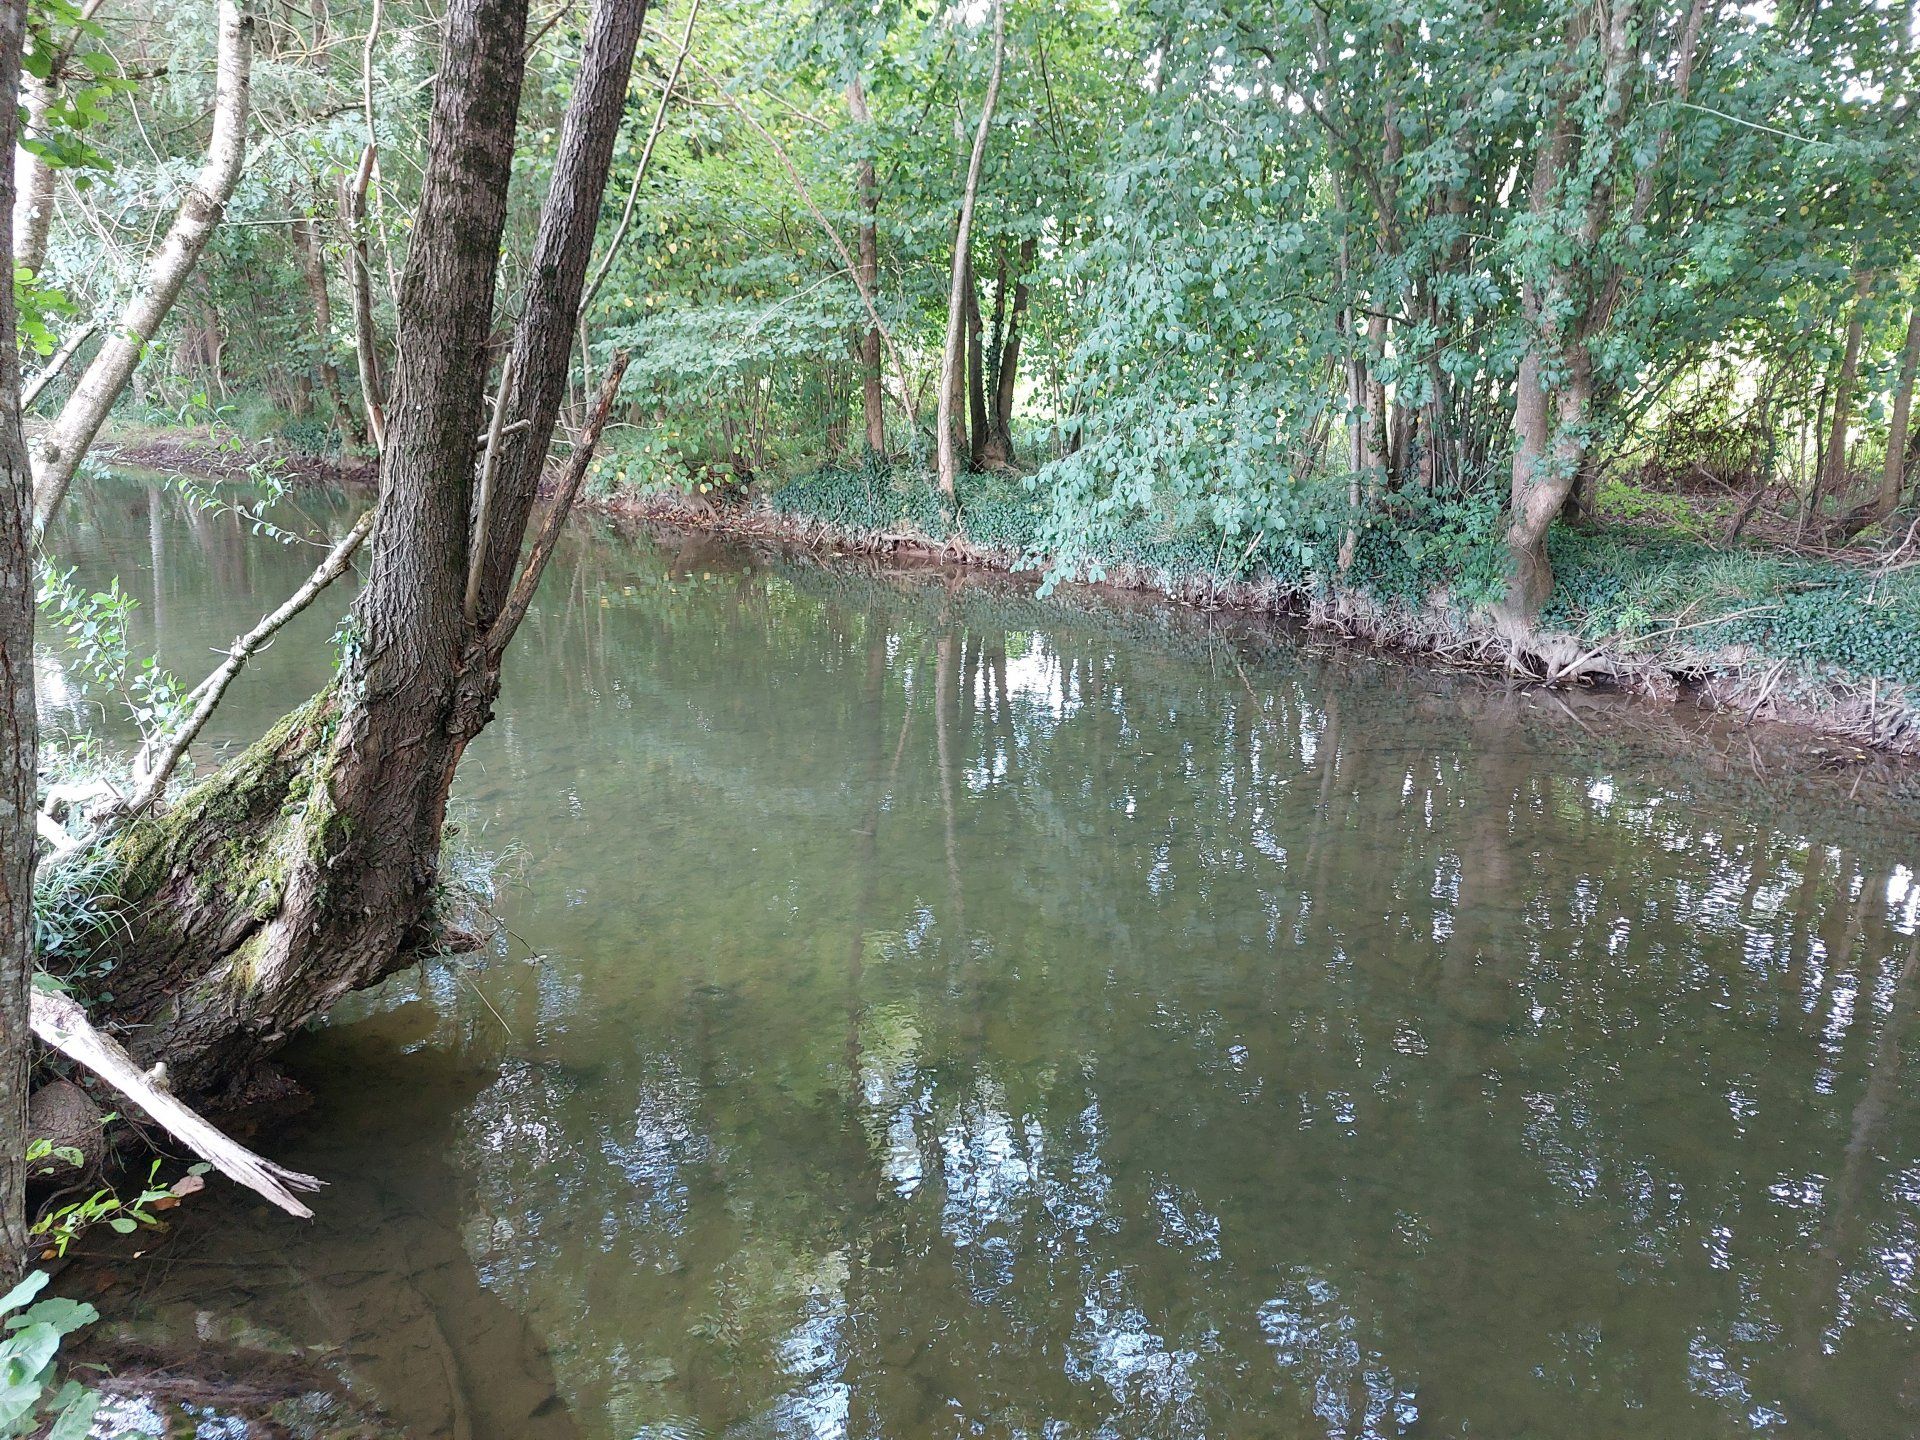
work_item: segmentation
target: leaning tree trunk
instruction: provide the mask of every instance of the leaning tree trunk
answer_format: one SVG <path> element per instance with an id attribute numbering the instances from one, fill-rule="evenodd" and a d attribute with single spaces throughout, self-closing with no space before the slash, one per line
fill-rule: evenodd
<path id="1" fill-rule="evenodd" d="M 960 463 L 965 363 L 965 305 L 968 292 L 970 238 L 985 147 L 1001 81 L 1005 47 L 1005 0 L 995 0 L 993 59 L 987 93 L 975 135 L 963 189 L 950 276 L 946 331 L 942 354 L 936 434 L 937 481 L 940 491 L 951 499 L 955 494 Z"/>
<path id="2" fill-rule="evenodd" d="M 159 330 L 222 217 L 242 172 L 249 107 L 254 20 L 251 0 L 220 0 L 213 127 L 204 164 L 185 194 L 172 226 L 150 263 L 144 280 L 40 444 L 35 464 L 34 501 L 36 525 L 43 529 L 57 510 L 82 459 L 118 399 L 146 347 Z"/>
<path id="3" fill-rule="evenodd" d="M 492 715 L 503 652 L 548 555 L 557 507 L 519 580 L 495 592 L 483 585 L 477 620 L 464 607 L 471 571 L 491 582 L 495 557 L 511 579 L 560 397 L 586 264 L 644 0 L 597 0 L 536 245 L 533 289 L 516 344 L 517 407 L 534 442 L 511 463 L 503 454 L 485 554 L 473 547 L 476 438 L 484 423 L 488 344 L 523 62 L 528 0 L 453 0 L 447 15 L 429 139 L 428 175 L 400 293 L 402 369 L 390 409 L 372 564 L 339 680 L 168 813 L 134 825 L 118 842 L 124 912 L 133 918 L 110 1008 L 144 1061 L 165 1060 L 177 1087 L 214 1095 L 343 995 L 392 973 L 431 926 L 446 798 L 463 751 Z"/>
<path id="4" fill-rule="evenodd" d="M 20 418 L 18 352 L 12 286 L 0 287 L 0 1276 L 15 1271 L 27 1253 L 24 1189 L 29 1042 L 28 993 L 32 940 L 32 878 L 35 861 L 37 736 L 32 650 L 35 619 L 31 521 L 31 475 Z M 0 0 L 0 157 L 14 149 L 26 0 Z M 10 212 L 15 196 L 12 169 L 0 164 L 0 213 Z M 0 236 L 0 274 L 12 275 L 11 234 Z"/>

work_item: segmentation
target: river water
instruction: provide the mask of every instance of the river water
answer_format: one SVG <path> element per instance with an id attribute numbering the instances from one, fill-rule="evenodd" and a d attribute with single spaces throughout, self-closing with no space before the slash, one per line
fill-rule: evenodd
<path id="1" fill-rule="evenodd" d="M 1920 1430 L 1920 1081 L 1904 1060 L 1920 1041 L 1920 813 L 1913 777 L 1680 710 L 1512 693 L 1433 670 L 1337 654 L 1252 623 L 1086 593 L 1038 603 L 1025 584 L 579 524 L 511 655 L 499 716 L 463 765 L 455 805 L 461 867 L 494 873 L 503 928 L 485 953 L 412 969 L 299 1043 L 287 1061 L 315 1103 L 261 1146 L 330 1180 L 311 1226 L 285 1220 L 221 1184 L 179 1210 L 178 1230 L 108 1276 L 104 1309 L 176 1339 L 317 1347 L 415 1433 L 475 1437 L 1125 1437 L 1908 1435 Z M 91 582 L 116 572 L 142 603 L 134 631 L 188 679 L 315 562 L 163 489 L 97 484 L 55 547 Z M 280 639 L 219 713 L 215 757 L 324 682 L 337 602 Z M 287 523 L 339 533 L 350 502 L 303 496 Z"/>

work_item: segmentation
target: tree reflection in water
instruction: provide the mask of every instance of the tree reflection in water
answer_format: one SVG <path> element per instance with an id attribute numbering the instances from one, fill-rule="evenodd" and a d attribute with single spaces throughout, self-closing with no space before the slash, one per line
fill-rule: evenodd
<path id="1" fill-rule="evenodd" d="M 557 565 L 459 799 L 468 837 L 523 850 L 526 874 L 502 898 L 511 933 L 491 962 L 408 981 L 435 1006 L 432 1034 L 407 1041 L 381 1002 L 313 1042 L 301 1062 L 326 1097 L 350 1060 L 408 1045 L 492 1077 L 459 1114 L 443 1204 L 481 1289 L 525 1323 L 583 1435 L 1180 1437 L 1444 1434 L 1897 1434 L 1920 1428 L 1920 1103 L 1900 1050 L 1915 996 L 1918 831 L 1908 778 L 1821 776 L 1804 755 L 1693 716 L 1494 692 L 1429 671 L 1317 655 L 1246 624 L 1082 598 L 1042 606 L 1020 585 L 789 559 L 702 540 L 581 537 Z M 383 1164 L 324 1106 L 314 1122 L 334 1177 Z M 191 608 L 182 541 L 170 547 L 172 614 Z M 288 1267 L 310 1282 L 313 1246 L 275 1230 Z M 237 1203 L 189 1223 L 255 1226 Z"/>

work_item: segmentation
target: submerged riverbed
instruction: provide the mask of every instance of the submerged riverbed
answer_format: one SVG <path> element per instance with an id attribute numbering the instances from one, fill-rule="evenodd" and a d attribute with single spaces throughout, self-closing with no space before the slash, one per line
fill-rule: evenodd
<path id="1" fill-rule="evenodd" d="M 221 1185 L 182 1209 L 176 1234 L 99 1276 L 102 1309 L 151 1338 L 316 1347 L 415 1433 L 467 1437 L 1108 1437 L 1908 1435 L 1920 1429 L 1920 1079 L 1902 1063 L 1920 1031 L 1920 795 L 1907 771 L 1834 768 L 1823 753 L 1698 715 L 1501 692 L 1433 670 L 1318 652 L 1282 632 L 1115 597 L 1036 602 L 1023 584 L 578 526 L 509 659 L 499 716 L 461 769 L 453 848 L 496 878 L 503 929 L 486 954 L 424 965 L 354 1003 L 287 1057 L 315 1104 L 262 1148 L 332 1182 L 304 1227 Z M 54 552 L 142 598 L 135 634 L 188 680 L 315 562 L 157 489 L 103 482 L 69 520 Z M 330 675 L 336 605 L 319 607 L 260 659 L 216 718 L 213 754 L 251 736 Z M 348 502 L 303 496 L 304 524 L 345 528 Z"/>

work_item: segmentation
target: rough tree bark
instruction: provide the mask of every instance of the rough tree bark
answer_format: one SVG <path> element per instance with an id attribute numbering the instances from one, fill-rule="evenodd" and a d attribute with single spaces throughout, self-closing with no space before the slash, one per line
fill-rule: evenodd
<path id="1" fill-rule="evenodd" d="M 877 226 L 878 197 L 876 172 L 866 129 L 872 123 L 861 80 L 857 74 L 848 86 L 846 94 L 850 117 L 862 130 L 862 154 L 856 169 L 856 193 L 861 217 L 857 240 L 858 272 L 861 286 L 869 296 L 877 292 L 878 272 Z M 884 401 L 881 373 L 882 337 L 878 326 L 869 326 L 861 336 L 859 347 L 862 378 L 862 396 L 867 448 L 871 454 L 884 455 L 886 448 Z"/>
<path id="2" fill-rule="evenodd" d="M 32 878 L 35 861 L 37 740 L 32 653 L 34 621 L 30 470 L 20 417 L 18 353 L 12 286 L 0 287 L 0 1275 L 16 1272 L 27 1253 L 24 1187 L 29 1046 L 28 1006 L 32 940 Z M 14 149 L 27 0 L 0 0 L 0 157 Z M 13 170 L 0 165 L 0 209 L 11 211 L 15 197 Z M 12 236 L 0 237 L 0 274 L 12 275 Z"/>
<path id="3" fill-rule="evenodd" d="M 370 571 L 339 680 L 168 812 L 134 824 L 116 841 L 128 933 L 111 1007 L 143 1061 L 165 1059 L 178 1089 L 216 1096 L 301 1024 L 401 965 L 431 925 L 446 797 L 465 747 L 490 719 L 513 615 L 502 613 L 560 397 L 591 239 L 644 8 L 642 0 L 597 0 L 529 273 L 535 278 L 516 341 L 525 448 L 502 456 L 487 550 L 478 622 L 465 618 L 477 436 L 484 422 L 487 348 L 524 60 L 527 0 L 453 0 L 448 9 L 430 127 L 427 178 L 399 296 L 401 368 L 390 413 Z M 539 575 L 527 570 L 511 594 L 529 593 Z"/>
<path id="4" fill-rule="evenodd" d="M 150 262 L 143 283 L 125 308 L 116 331 L 104 342 L 40 444 L 34 467 L 35 524 L 43 529 L 57 509 L 80 462 L 127 383 L 144 350 L 166 318 L 223 214 L 240 176 L 244 159 L 255 21 L 251 0 L 222 0 L 219 6 L 215 101 L 211 137 L 203 166 L 187 189 L 172 226 Z"/>
<path id="5" fill-rule="evenodd" d="M 936 432 L 938 487 L 950 499 L 955 495 L 961 448 L 956 442 L 956 428 L 964 401 L 965 306 L 969 288 L 971 231 L 986 143 L 1001 81 L 1005 50 L 1005 0 L 995 0 L 992 68 L 982 113 L 975 134 L 962 196 L 951 268 L 946 333 L 943 347 Z"/>
<path id="6" fill-rule="evenodd" d="M 350 445 L 363 449 L 367 442 L 366 430 L 345 396 L 338 365 L 333 356 L 331 333 L 331 307 L 323 244 L 318 224 L 311 217 L 296 216 L 291 223 L 291 236 L 312 306 L 317 352 L 317 368 L 337 421 Z"/>
<path id="7" fill-rule="evenodd" d="M 508 425 L 499 451 L 486 550 L 479 558 L 477 621 L 483 627 L 492 622 L 512 585 L 524 534 L 536 500 L 566 386 L 577 318 L 635 51 L 646 16 L 648 0 L 596 0 L 555 161 L 555 180 L 548 192 L 531 261 L 524 308 L 515 332 L 511 361 L 517 381 L 509 401 Z"/>

